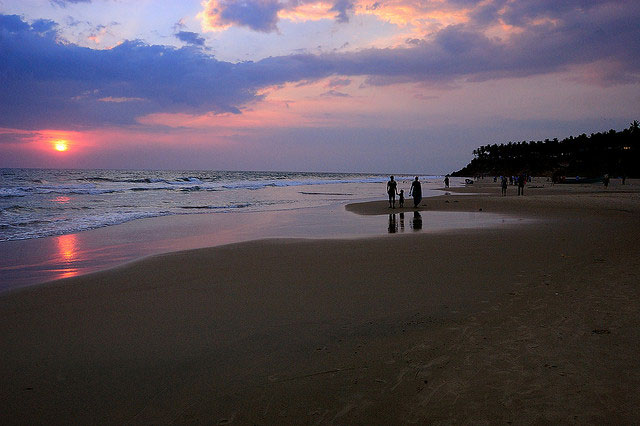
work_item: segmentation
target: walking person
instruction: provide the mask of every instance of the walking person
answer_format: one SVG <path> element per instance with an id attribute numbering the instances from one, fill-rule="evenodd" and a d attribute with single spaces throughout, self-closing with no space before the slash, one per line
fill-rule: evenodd
<path id="1" fill-rule="evenodd" d="M 412 183 L 409 194 L 411 196 L 413 196 L 414 204 L 414 208 L 417 208 L 422 199 L 421 184 L 419 181 L 419 177 L 417 175 Z"/>

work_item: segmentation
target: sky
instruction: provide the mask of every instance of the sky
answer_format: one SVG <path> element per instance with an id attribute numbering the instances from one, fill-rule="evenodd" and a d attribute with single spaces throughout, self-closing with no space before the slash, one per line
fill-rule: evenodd
<path id="1" fill-rule="evenodd" d="M 487 144 L 544 139 L 625 128 L 640 117 L 640 0 L 181 0 L 0 0 L 0 167 L 318 171 L 443 174 L 460 169 L 471 160 L 474 148 Z"/>

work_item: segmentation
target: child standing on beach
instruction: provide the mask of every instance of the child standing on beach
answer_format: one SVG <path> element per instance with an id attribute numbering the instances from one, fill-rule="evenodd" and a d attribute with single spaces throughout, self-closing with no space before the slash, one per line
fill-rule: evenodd
<path id="1" fill-rule="evenodd" d="M 400 190 L 399 195 L 399 206 L 401 209 L 404 205 L 404 190 Z"/>

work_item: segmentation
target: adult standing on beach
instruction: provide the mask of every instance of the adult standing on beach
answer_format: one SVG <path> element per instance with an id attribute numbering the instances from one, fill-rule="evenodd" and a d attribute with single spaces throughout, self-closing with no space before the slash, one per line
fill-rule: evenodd
<path id="1" fill-rule="evenodd" d="M 394 179 L 394 176 L 392 175 L 387 183 L 387 191 L 389 199 L 389 208 L 395 208 L 395 197 L 397 190 L 397 183 Z"/>
<path id="2" fill-rule="evenodd" d="M 413 181 L 411 186 L 409 196 L 413 196 L 414 204 L 414 208 L 417 208 L 422 199 L 421 186 L 418 176 L 416 176 L 414 181 Z"/>
<path id="3" fill-rule="evenodd" d="M 445 188 L 449 188 L 449 177 L 450 176 L 446 175 L 444 180 Z"/>
<path id="4" fill-rule="evenodd" d="M 524 195 L 525 178 L 526 177 L 522 174 L 518 176 L 517 181 L 517 195 Z"/>
<path id="5" fill-rule="evenodd" d="M 506 196 L 507 186 L 507 178 L 506 176 L 502 176 L 501 181 L 502 196 Z"/>

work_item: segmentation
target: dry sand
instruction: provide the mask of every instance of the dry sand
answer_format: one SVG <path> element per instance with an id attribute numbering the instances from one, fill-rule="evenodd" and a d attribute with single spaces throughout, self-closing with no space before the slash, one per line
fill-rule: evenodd
<path id="1" fill-rule="evenodd" d="M 450 195 L 424 200 L 420 209 L 509 213 L 539 220 L 519 226 L 348 240 L 264 240 L 155 256 L 110 270 L 0 295 L 0 423 L 134 423 L 342 424 L 455 423 L 574 424 L 633 423 L 640 421 L 640 315 L 640 257 L 637 250 L 640 238 L 640 182 L 625 186 L 553 186 L 542 182 L 526 187 L 527 196 L 500 197 L 498 185 L 490 182 L 457 191 L 480 193 L 476 195 Z M 359 214 L 389 214 L 386 201 L 347 206 Z"/>

